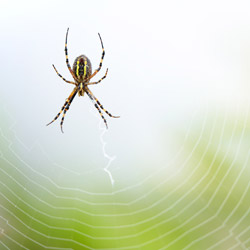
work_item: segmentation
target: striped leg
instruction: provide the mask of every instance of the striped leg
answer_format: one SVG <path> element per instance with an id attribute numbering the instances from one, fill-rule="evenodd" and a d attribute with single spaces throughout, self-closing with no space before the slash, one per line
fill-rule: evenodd
<path id="1" fill-rule="evenodd" d="M 52 65 L 58 76 L 64 80 L 65 82 L 70 83 L 75 85 L 75 82 L 72 82 L 67 80 L 63 77 L 62 76 L 59 72 L 58 74 L 58 72 L 54 65 Z"/>
<path id="2" fill-rule="evenodd" d="M 69 70 L 74 79 L 76 80 L 76 78 L 73 72 L 69 63 L 68 56 L 67 44 L 67 40 L 69 28 L 67 30 L 65 44 L 65 49 L 66 63 Z"/>
<path id="3" fill-rule="evenodd" d="M 62 125 L 63 127 L 64 118 L 66 114 L 67 110 L 68 111 L 71 104 L 73 100 L 77 93 L 77 91 L 75 91 L 75 92 L 72 96 L 64 110 L 63 117 L 62 115 L 61 123 L 60 123 L 62 134 L 63 132 L 63 128 Z"/>
<path id="4" fill-rule="evenodd" d="M 91 85 L 100 83 L 102 80 L 106 78 L 108 71 L 108 69 L 107 69 L 105 74 L 99 81 L 95 82 L 86 83 L 88 84 L 86 85 Z"/>
<path id="5" fill-rule="evenodd" d="M 103 111 L 109 115 L 110 117 L 114 118 L 118 118 L 121 116 L 114 116 L 111 114 L 105 109 L 104 108 L 102 105 L 90 90 L 86 85 L 85 89 L 87 93 L 89 92 L 92 97 Z"/>
<path id="6" fill-rule="evenodd" d="M 70 95 L 66 100 L 66 101 L 60 111 L 52 121 L 45 126 L 47 126 L 54 122 L 60 115 L 63 111 L 65 108 L 69 103 L 73 95 L 74 96 L 77 92 L 77 88 L 75 88 Z"/>
<path id="7" fill-rule="evenodd" d="M 86 90 L 85 91 L 91 100 L 98 111 L 103 120 L 105 124 L 107 129 L 108 129 L 108 127 L 106 119 L 105 119 L 99 106 L 95 103 L 94 99 L 90 93 Z"/>
<path id="8" fill-rule="evenodd" d="M 101 43 L 102 49 L 102 54 L 100 63 L 98 69 L 95 70 L 93 74 L 89 77 L 89 80 L 97 74 L 100 70 L 102 66 L 103 59 L 105 54 L 105 52 L 102 40 L 100 34 L 98 33 Z"/>

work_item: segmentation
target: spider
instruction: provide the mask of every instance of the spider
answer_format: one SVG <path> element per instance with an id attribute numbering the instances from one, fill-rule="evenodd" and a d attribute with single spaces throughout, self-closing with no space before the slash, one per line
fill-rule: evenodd
<path id="1" fill-rule="evenodd" d="M 51 122 L 47 124 L 47 126 L 54 122 L 60 115 L 63 111 L 63 114 L 60 125 L 61 126 L 61 130 L 63 133 L 63 124 L 65 115 L 69 108 L 77 92 L 79 96 L 83 96 L 85 92 L 93 103 L 95 107 L 98 111 L 104 122 L 107 129 L 108 127 L 107 122 L 103 115 L 102 110 L 111 117 L 115 118 L 119 118 L 119 116 L 114 116 L 109 113 L 102 105 L 90 90 L 87 85 L 97 84 L 107 77 L 108 70 L 107 68 L 105 75 L 101 79 L 96 82 L 90 82 L 90 78 L 91 79 L 100 71 L 105 53 L 103 43 L 100 34 L 98 33 L 100 40 L 102 48 L 102 54 L 100 63 L 98 68 L 97 68 L 92 75 L 92 68 L 90 60 L 84 55 L 81 55 L 76 58 L 73 65 L 73 70 L 72 70 L 68 59 L 67 40 L 69 28 L 68 27 L 66 34 L 65 48 L 66 64 L 74 80 L 75 81 L 68 81 L 60 74 L 58 72 L 54 65 L 52 65 L 58 76 L 68 83 L 75 85 L 73 90 L 62 107 L 60 111 L 56 116 Z"/>

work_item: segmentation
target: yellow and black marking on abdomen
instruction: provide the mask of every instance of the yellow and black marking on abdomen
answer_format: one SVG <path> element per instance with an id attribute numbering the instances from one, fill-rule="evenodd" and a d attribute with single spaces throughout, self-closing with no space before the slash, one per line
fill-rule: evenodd
<path id="1" fill-rule="evenodd" d="M 92 68 L 90 60 L 84 55 L 79 55 L 75 60 L 73 66 L 73 71 L 79 83 L 87 82 L 85 81 L 91 76 L 92 72 Z"/>

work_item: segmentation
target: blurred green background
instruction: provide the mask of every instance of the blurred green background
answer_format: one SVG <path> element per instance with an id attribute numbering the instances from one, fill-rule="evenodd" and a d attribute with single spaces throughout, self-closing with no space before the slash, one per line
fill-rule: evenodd
<path id="1" fill-rule="evenodd" d="M 250 46 L 250 1 L 244 1 L 111 1 L 12 1 L 2 0 L 0 12 L 1 30 L 0 158 L 0 249 L 97 249 L 101 250 L 124 249 L 162 250 L 167 249 L 250 249 L 250 168 L 249 164 L 250 118 L 249 114 Z M 70 65 L 79 54 L 88 55 L 94 69 L 98 67 L 101 55 L 101 47 L 97 32 L 101 33 L 106 53 L 102 69 L 94 79 L 99 80 L 109 67 L 108 77 L 101 83 L 90 87 L 105 108 L 114 115 L 121 115 L 119 119 L 106 118 L 110 128 L 106 131 L 97 111 L 87 96 L 75 98 L 65 118 L 63 135 L 60 129 L 60 119 L 48 127 L 44 126 L 53 119 L 72 90 L 72 86 L 62 81 L 53 70 L 52 63 L 66 79 L 73 80 L 65 64 L 64 46 L 66 31 L 70 27 L 68 41 Z"/>

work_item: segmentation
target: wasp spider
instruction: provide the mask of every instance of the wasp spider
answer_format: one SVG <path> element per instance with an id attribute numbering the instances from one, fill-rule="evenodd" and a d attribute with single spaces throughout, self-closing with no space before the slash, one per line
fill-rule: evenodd
<path id="1" fill-rule="evenodd" d="M 68 83 L 75 85 L 73 90 L 67 99 L 60 111 L 56 116 L 51 122 L 47 124 L 47 126 L 54 122 L 60 115 L 63 111 L 63 114 L 60 125 L 61 126 L 61 130 L 63 133 L 63 124 L 65 115 L 69 108 L 77 92 L 79 96 L 83 96 L 85 92 L 91 100 L 98 111 L 108 129 L 107 122 L 103 115 L 102 110 L 111 117 L 115 118 L 119 118 L 119 116 L 114 116 L 109 113 L 102 105 L 90 90 L 88 86 L 89 85 L 97 84 L 107 77 L 108 69 L 107 68 L 105 75 L 99 80 L 95 82 L 90 82 L 90 78 L 91 79 L 100 71 L 105 53 L 103 43 L 100 34 L 98 33 L 100 40 L 102 48 L 102 54 L 100 63 L 98 68 L 92 73 L 92 68 L 90 60 L 84 55 L 81 55 L 76 58 L 73 65 L 73 69 L 72 70 L 68 60 L 67 39 L 68 35 L 69 27 L 66 34 L 65 49 L 66 63 L 69 70 L 74 80 L 75 81 L 68 81 L 60 74 L 58 72 L 54 65 L 52 65 L 58 76 Z"/>

